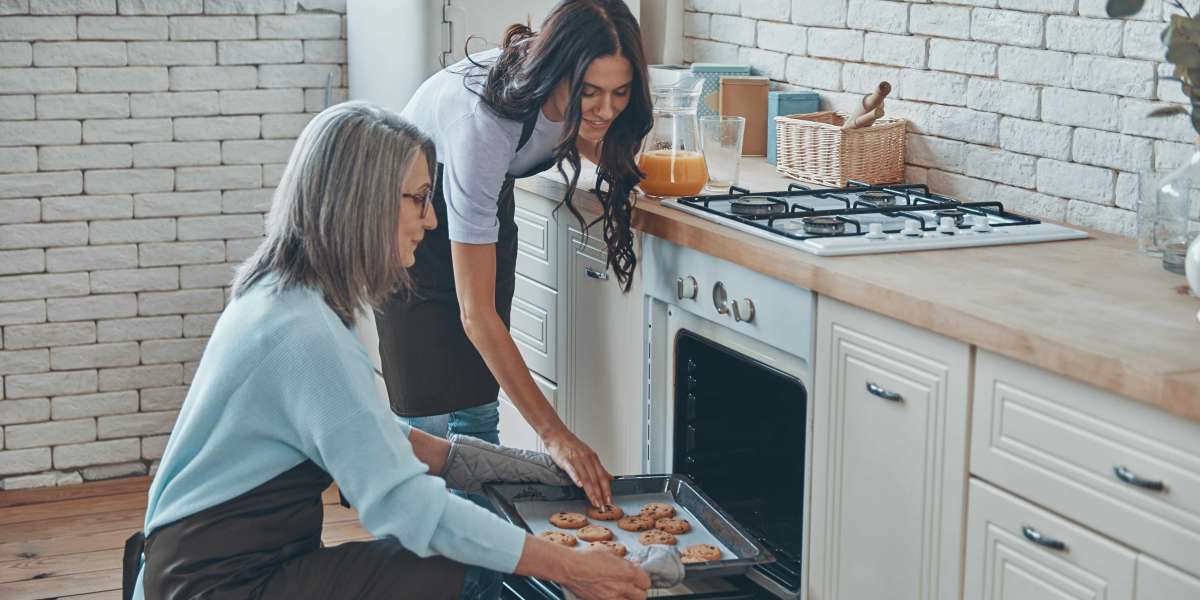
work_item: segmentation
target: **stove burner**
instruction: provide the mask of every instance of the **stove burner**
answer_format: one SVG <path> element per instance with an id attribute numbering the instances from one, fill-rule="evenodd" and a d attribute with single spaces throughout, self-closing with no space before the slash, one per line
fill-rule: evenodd
<path id="1" fill-rule="evenodd" d="M 836 235 L 844 233 L 845 229 L 845 222 L 833 216 L 819 216 L 817 217 L 806 217 L 802 218 L 804 231 L 809 234 L 816 235 Z"/>
<path id="2" fill-rule="evenodd" d="M 942 217 L 949 217 L 953 218 L 956 226 L 961 226 L 965 220 L 966 212 L 960 209 L 942 209 L 935 212 L 936 213 L 939 223 Z"/>
<path id="3" fill-rule="evenodd" d="M 880 207 L 896 205 L 897 200 L 896 196 L 891 193 L 883 191 L 866 191 L 859 194 L 859 198 L 863 201 Z"/>
<path id="4" fill-rule="evenodd" d="M 757 216 L 779 214 L 787 211 L 787 204 L 774 198 L 765 196 L 746 196 L 730 201 L 730 213 L 743 216 Z"/>

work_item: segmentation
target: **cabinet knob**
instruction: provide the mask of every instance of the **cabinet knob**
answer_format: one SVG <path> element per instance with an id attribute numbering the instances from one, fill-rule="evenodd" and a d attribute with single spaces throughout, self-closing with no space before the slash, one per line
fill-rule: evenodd
<path id="1" fill-rule="evenodd" d="M 697 280 L 691 275 L 677 278 L 676 283 L 677 298 L 680 300 L 689 299 L 693 300 L 697 297 L 698 291 L 698 285 Z"/>
<path id="2" fill-rule="evenodd" d="M 735 300 L 732 304 L 732 311 L 735 322 L 752 322 L 755 316 L 755 308 L 753 303 L 748 297 L 741 300 Z"/>
<path id="3" fill-rule="evenodd" d="M 1046 536 L 1030 526 L 1022 526 L 1022 533 L 1028 540 L 1048 548 L 1058 551 L 1066 551 L 1067 547 L 1065 543 L 1059 540 Z"/>
<path id="4" fill-rule="evenodd" d="M 596 280 L 605 281 L 609 279 L 607 272 L 597 270 L 589 266 L 585 267 L 585 272 L 586 276 L 592 279 Z"/>
<path id="5" fill-rule="evenodd" d="M 715 308 L 719 314 L 723 315 L 731 313 L 728 304 L 728 295 L 725 287 L 723 283 L 719 281 L 714 284 L 712 293 L 713 303 Z"/>

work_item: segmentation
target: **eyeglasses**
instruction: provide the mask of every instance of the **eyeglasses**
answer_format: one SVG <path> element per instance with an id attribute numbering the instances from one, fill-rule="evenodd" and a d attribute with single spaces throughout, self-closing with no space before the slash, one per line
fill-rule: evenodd
<path id="1" fill-rule="evenodd" d="M 433 189 L 428 189 L 421 193 L 403 193 L 400 195 L 404 198 L 409 198 L 421 204 L 420 217 L 423 218 L 426 216 L 430 201 L 433 195 Z"/>

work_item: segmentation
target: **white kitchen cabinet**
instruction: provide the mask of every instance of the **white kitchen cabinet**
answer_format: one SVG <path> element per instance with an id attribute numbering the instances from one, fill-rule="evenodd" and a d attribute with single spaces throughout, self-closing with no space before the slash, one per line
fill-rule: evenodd
<path id="1" fill-rule="evenodd" d="M 1193 600 L 1200 599 L 1200 579 L 1195 578 L 1145 555 L 1138 555 L 1135 597 L 1138 600 Z"/>
<path id="2" fill-rule="evenodd" d="M 502 445 L 510 447 L 532 450 L 543 450 L 544 448 L 535 430 L 527 422 L 509 398 L 501 391 L 499 397 L 500 431 L 500 440 Z M 557 388 L 552 384 L 535 373 L 531 373 L 536 384 L 542 393 L 552 405 L 557 406 Z"/>
<path id="3" fill-rule="evenodd" d="M 968 429 L 970 348 L 966 345 L 823 296 L 818 301 L 815 393 L 812 408 L 814 421 L 809 600 L 880 598 L 959 599 L 966 478 L 966 434 Z"/>
<path id="4" fill-rule="evenodd" d="M 1135 549 L 1195 575 L 1200 575 L 1200 424 L 1170 415 L 1160 410 L 981 349 L 977 354 L 970 473 Z"/>
<path id="5" fill-rule="evenodd" d="M 972 479 L 970 483 L 970 507 L 968 523 L 967 560 L 963 598 L 970 600 L 1133 600 L 1138 555 L 1120 544 L 1022 500 L 980 480 Z M 1142 600 L 1186 600 L 1179 597 L 1148 597 Z"/>
<path id="6" fill-rule="evenodd" d="M 616 277 L 606 266 L 606 254 L 603 242 L 596 234 L 586 237 L 574 227 L 570 227 L 567 247 L 566 305 L 564 326 L 566 330 L 566 390 L 567 418 L 572 430 L 597 452 L 603 464 L 614 474 L 636 474 L 641 472 L 644 422 L 642 396 L 644 353 L 642 346 L 642 296 L 638 278 L 628 293 L 622 292 Z"/>

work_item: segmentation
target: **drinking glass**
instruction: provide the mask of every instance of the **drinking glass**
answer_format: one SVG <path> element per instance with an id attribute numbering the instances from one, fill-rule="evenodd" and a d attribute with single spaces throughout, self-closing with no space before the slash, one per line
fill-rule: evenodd
<path id="1" fill-rule="evenodd" d="M 1139 191 L 1136 203 L 1136 235 L 1138 251 L 1150 256 L 1161 256 L 1162 251 L 1156 239 L 1155 230 L 1157 213 L 1158 191 L 1159 179 L 1161 174 L 1153 171 L 1146 171 L 1139 174 L 1139 179 L 1138 183 Z"/>
<path id="2" fill-rule="evenodd" d="M 708 180 L 705 187 L 706 191 L 725 193 L 729 193 L 729 188 L 737 183 L 746 121 L 744 117 L 736 116 L 705 116 L 700 118 L 701 145 L 708 171 Z"/>
<path id="3" fill-rule="evenodd" d="M 1168 271 L 1183 274 L 1187 247 L 1190 241 L 1189 230 L 1189 218 L 1191 203 L 1193 181 L 1189 178 L 1176 178 L 1169 180 L 1165 179 L 1157 185 L 1157 203 L 1154 222 L 1154 236 L 1156 245 L 1162 253 L 1163 267 Z"/>

